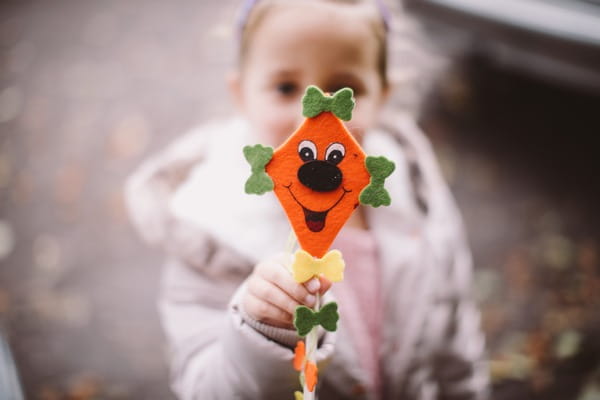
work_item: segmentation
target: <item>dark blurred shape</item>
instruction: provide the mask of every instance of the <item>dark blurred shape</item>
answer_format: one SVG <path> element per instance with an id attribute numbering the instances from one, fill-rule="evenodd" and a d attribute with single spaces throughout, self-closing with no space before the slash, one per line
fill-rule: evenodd
<path id="1" fill-rule="evenodd" d="M 420 121 L 436 146 L 453 191 L 464 214 L 475 259 L 475 292 L 482 308 L 484 330 L 487 337 L 494 400 L 587 400 L 600 398 L 600 352 L 598 347 L 600 292 L 600 217 L 596 211 L 600 200 L 600 134 L 600 2 L 568 0 L 406 0 L 407 7 L 420 19 L 438 49 L 453 58 L 452 67 L 442 76 L 430 94 Z"/>
<path id="2" fill-rule="evenodd" d="M 545 0 L 406 0 L 407 7 L 429 21 L 431 30 L 443 29 L 454 32 L 454 41 L 453 45 L 467 51 L 486 55 L 501 64 L 505 64 L 551 80 L 558 80 L 587 89 L 600 90 L 600 2 L 596 0 L 559 0 L 553 1 Z"/>
<path id="3" fill-rule="evenodd" d="M 435 144 L 453 191 L 464 214 L 475 259 L 475 290 L 482 308 L 484 329 L 487 337 L 494 399 L 527 400 L 573 400 L 594 399 L 599 392 L 600 354 L 598 350 L 598 308 L 600 304 L 600 217 L 597 212 L 600 196 L 599 120 L 600 94 L 542 80 L 512 69 L 503 68 L 488 58 L 470 54 L 457 58 L 453 67 L 438 83 L 429 97 L 420 122 Z"/>

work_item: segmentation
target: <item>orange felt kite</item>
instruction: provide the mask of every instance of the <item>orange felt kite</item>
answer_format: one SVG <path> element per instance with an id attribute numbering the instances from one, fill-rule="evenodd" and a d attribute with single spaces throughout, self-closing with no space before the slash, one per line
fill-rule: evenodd
<path id="1" fill-rule="evenodd" d="M 262 194 L 273 189 L 285 211 L 302 248 L 316 258 L 322 258 L 344 224 L 359 204 L 369 204 L 375 207 L 390 204 L 390 198 L 383 186 L 384 179 L 394 171 L 394 164 L 383 157 L 368 157 L 340 119 L 349 120 L 354 106 L 351 89 L 345 87 L 330 97 L 314 86 L 309 86 L 303 98 L 303 114 L 307 117 L 299 128 L 276 150 L 259 145 L 244 147 L 244 153 L 252 168 L 252 175 L 246 183 L 246 193 Z"/>
<path id="2" fill-rule="evenodd" d="M 324 112 L 313 118 L 307 118 L 298 130 L 280 147 L 276 150 L 271 161 L 266 167 L 266 171 L 275 183 L 274 191 L 282 205 L 293 227 L 301 247 L 313 256 L 322 258 L 346 221 L 359 204 L 359 193 L 369 183 L 370 177 L 365 165 L 365 154 L 338 118 L 332 112 Z"/>

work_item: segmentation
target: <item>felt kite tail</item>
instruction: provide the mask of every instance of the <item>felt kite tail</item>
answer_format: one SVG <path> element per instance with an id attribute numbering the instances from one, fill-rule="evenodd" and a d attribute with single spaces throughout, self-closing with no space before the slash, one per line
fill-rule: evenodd
<path id="1" fill-rule="evenodd" d="M 298 306 L 295 311 L 294 318 L 294 325 L 299 336 L 306 337 L 305 342 L 299 341 L 295 350 L 294 368 L 301 373 L 301 383 L 303 387 L 303 400 L 314 400 L 316 387 L 318 380 L 318 370 L 316 362 L 316 353 L 318 338 L 318 327 L 322 326 L 326 331 L 336 331 L 339 318 L 337 303 L 333 302 L 320 306 L 320 296 L 318 292 L 314 309 L 304 306 Z M 340 252 L 336 250 L 331 251 L 321 258 L 314 257 L 302 250 L 298 250 L 295 254 L 294 261 L 291 269 L 295 280 L 299 283 L 303 283 L 314 277 L 324 276 L 332 280 L 339 281 L 343 279 L 343 271 L 345 267 L 345 263 Z"/>

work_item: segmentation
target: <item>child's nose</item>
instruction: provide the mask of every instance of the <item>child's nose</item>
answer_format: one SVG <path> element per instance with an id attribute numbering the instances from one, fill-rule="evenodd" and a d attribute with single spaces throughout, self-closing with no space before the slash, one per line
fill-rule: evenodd
<path id="1" fill-rule="evenodd" d="M 303 185 L 317 192 L 327 192 L 335 190 L 340 186 L 342 179 L 342 171 L 336 166 L 327 162 L 319 160 L 314 160 L 306 163 L 301 166 L 298 171 L 298 179 Z"/>

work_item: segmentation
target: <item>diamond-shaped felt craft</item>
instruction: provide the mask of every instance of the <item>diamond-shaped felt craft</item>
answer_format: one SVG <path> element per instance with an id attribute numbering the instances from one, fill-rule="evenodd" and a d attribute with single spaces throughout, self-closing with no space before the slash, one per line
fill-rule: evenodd
<path id="1" fill-rule="evenodd" d="M 327 251 L 341 228 L 359 204 L 359 194 L 369 184 L 370 176 L 365 165 L 366 155 L 340 120 L 331 112 L 323 112 L 314 117 L 307 118 L 294 134 L 275 151 L 272 158 L 266 167 L 266 172 L 273 180 L 275 193 L 284 209 L 302 248 L 313 256 L 321 258 Z"/>
<path id="2" fill-rule="evenodd" d="M 251 167 L 252 173 L 245 186 L 246 193 L 262 194 L 273 189 L 286 213 L 302 249 L 318 259 L 323 257 L 339 231 L 355 209 L 361 204 L 377 207 L 390 204 L 391 200 L 388 192 L 384 187 L 384 181 L 395 169 L 394 163 L 383 157 L 367 157 L 356 141 L 340 120 L 351 120 L 354 103 L 352 90 L 346 87 L 329 96 L 314 86 L 309 86 L 302 100 L 303 114 L 306 118 L 300 127 L 274 152 L 272 148 L 259 145 L 244 147 L 244 155 Z"/>

